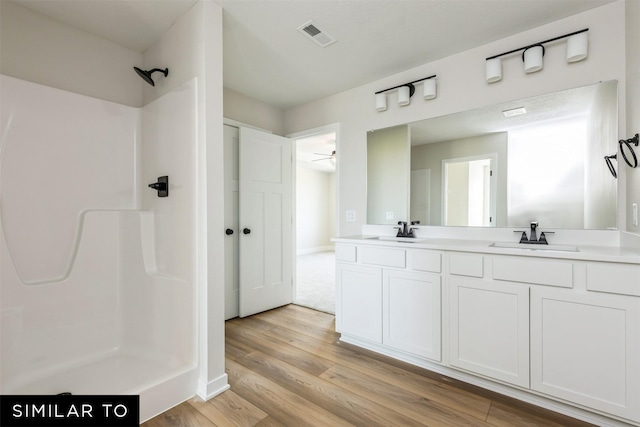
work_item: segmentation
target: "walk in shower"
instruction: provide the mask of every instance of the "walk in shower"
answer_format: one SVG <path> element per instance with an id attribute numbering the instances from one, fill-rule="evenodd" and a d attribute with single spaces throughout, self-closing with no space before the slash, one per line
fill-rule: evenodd
<path id="1" fill-rule="evenodd" d="M 196 243 L 196 83 L 195 79 L 141 108 L 133 108 L 1 75 L 0 120 L 0 392 L 4 394 L 140 394 L 141 421 L 193 395 L 198 378 L 197 366 Z M 170 197 L 160 197 L 149 185 L 162 176 L 170 177 Z"/>

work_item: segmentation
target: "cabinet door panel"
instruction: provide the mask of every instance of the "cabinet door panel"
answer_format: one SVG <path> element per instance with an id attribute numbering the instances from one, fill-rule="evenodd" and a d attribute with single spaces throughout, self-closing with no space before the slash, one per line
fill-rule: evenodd
<path id="1" fill-rule="evenodd" d="M 450 277 L 450 365 L 506 382 L 525 387 L 529 387 L 529 286 L 512 283 L 500 283 L 489 281 Z"/>
<path id="2" fill-rule="evenodd" d="M 531 377 L 532 389 L 557 397 L 640 422 L 640 300 L 636 298 L 627 298 L 596 294 L 572 294 L 555 290 L 534 289 L 532 293 L 531 320 L 532 362 Z"/>
<path id="3" fill-rule="evenodd" d="M 420 356 L 441 361 L 441 280 L 439 275 L 400 271 L 384 270 L 383 275 L 383 343 L 388 346 Z"/>
<path id="4" fill-rule="evenodd" d="M 348 264 L 336 263 L 336 328 L 338 332 L 382 344 L 382 272 L 381 268 Z"/>

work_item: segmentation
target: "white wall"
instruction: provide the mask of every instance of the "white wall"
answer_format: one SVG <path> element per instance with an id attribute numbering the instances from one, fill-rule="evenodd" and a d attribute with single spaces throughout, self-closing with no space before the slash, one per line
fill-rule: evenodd
<path id="1" fill-rule="evenodd" d="M 125 48 L 107 40 L 61 23 L 46 16 L 32 11 L 13 2 L 2 0 L 0 4 L 0 73 L 36 83 L 130 106 L 141 107 L 144 83 L 135 73 L 132 66 L 142 66 L 142 55 L 138 52 Z"/>
<path id="2" fill-rule="evenodd" d="M 296 169 L 296 251 L 298 255 L 326 250 L 334 245 L 329 241 L 335 234 L 335 213 L 334 174 L 320 171 L 308 167 L 298 161 Z"/>
<path id="3" fill-rule="evenodd" d="M 623 131 L 620 137 L 626 139 L 640 132 L 640 56 L 637 52 L 640 52 L 640 1 L 634 0 L 627 0 L 626 5 L 626 47 L 627 61 L 626 65 L 627 83 L 626 99 L 627 117 L 626 131 Z M 640 210 L 640 168 L 632 169 L 625 165 L 627 185 L 626 191 L 627 201 L 626 207 L 627 215 L 627 230 L 636 235 L 636 245 L 640 248 L 640 227 L 632 224 L 631 210 L 633 203 L 637 203 Z M 640 147 L 636 149 L 636 153 L 640 158 Z"/>
<path id="4" fill-rule="evenodd" d="M 516 99 L 524 98 L 608 80 L 619 80 L 621 89 L 620 120 L 621 134 L 625 127 L 625 1 L 620 1 L 579 14 L 467 51 L 319 100 L 287 110 L 285 114 L 285 132 L 290 133 L 338 122 L 341 126 L 341 164 L 350 166 L 340 169 L 340 229 L 342 235 L 359 234 L 366 219 L 366 131 L 378 129 Z M 568 64 L 565 57 L 566 43 L 560 42 L 546 45 L 545 65 L 543 71 L 525 75 L 519 53 L 503 58 L 503 80 L 490 85 L 485 80 L 485 58 L 489 56 L 586 27 L 589 27 L 589 57 L 584 61 Z M 398 108 L 394 91 L 389 96 L 389 110 L 376 113 L 374 93 L 378 90 L 421 78 L 433 74 L 437 74 L 438 96 L 435 100 L 425 101 L 414 95 L 409 106 Z M 344 219 L 346 210 L 356 210 L 356 221 L 347 223 Z"/>
<path id="5" fill-rule="evenodd" d="M 200 317 L 200 376 L 197 394 L 204 398 L 209 398 L 223 391 L 228 387 L 224 364 L 224 260 L 220 254 L 224 253 L 223 169 L 222 38 L 222 7 L 210 0 L 201 0 L 178 20 L 173 25 L 156 44 L 144 52 L 144 67 L 169 67 L 168 77 L 159 79 L 155 87 L 147 85 L 144 90 L 144 99 L 147 103 L 175 89 L 194 77 L 197 82 L 197 119 L 196 174 L 195 189 L 197 205 L 192 220 L 195 224 L 197 251 L 192 267 L 199 286 Z M 178 139 L 174 144 L 182 144 Z"/>
<path id="6" fill-rule="evenodd" d="M 284 114 L 282 110 L 230 89 L 224 87 L 224 117 L 230 119 L 259 128 L 270 131 L 274 134 L 284 136 L 283 129 L 283 122 Z"/>

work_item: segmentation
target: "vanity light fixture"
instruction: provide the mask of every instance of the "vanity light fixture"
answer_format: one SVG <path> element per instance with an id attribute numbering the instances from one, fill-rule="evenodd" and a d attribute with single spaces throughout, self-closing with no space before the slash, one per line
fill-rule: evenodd
<path id="1" fill-rule="evenodd" d="M 436 96 L 436 83 L 435 79 L 426 79 L 423 83 L 423 98 L 426 100 L 434 99 Z"/>
<path id="2" fill-rule="evenodd" d="M 576 62 L 585 59 L 588 53 L 588 38 L 587 34 L 588 28 L 581 30 L 536 43 L 486 58 L 486 65 L 485 76 L 488 83 L 496 82 L 502 79 L 502 70 L 501 57 L 507 55 L 517 52 L 522 51 L 522 59 L 524 63 L 524 69 L 526 73 L 532 73 L 541 70 L 543 66 L 543 58 L 545 51 L 544 44 L 569 37 L 567 44 L 567 62 Z"/>
<path id="3" fill-rule="evenodd" d="M 411 96 L 415 93 L 415 86 L 412 84 L 408 84 L 402 86 L 398 88 L 398 104 L 401 106 L 405 106 L 410 104 L 410 100 Z"/>
<path id="4" fill-rule="evenodd" d="M 524 50 L 523 55 L 524 69 L 526 73 L 532 73 L 541 70 L 543 67 L 543 58 L 545 50 L 543 45 L 535 45 L 537 46 L 532 46 Z"/>
<path id="5" fill-rule="evenodd" d="M 414 81 L 375 92 L 376 98 L 376 110 L 380 112 L 387 110 L 387 105 L 386 92 L 398 89 L 398 104 L 401 106 L 405 106 L 410 104 L 410 98 L 415 94 L 415 83 L 423 82 L 423 96 L 425 100 L 435 99 L 436 95 L 436 84 L 435 80 L 436 74 L 428 77 Z"/>
<path id="6" fill-rule="evenodd" d="M 377 93 L 376 96 L 376 110 L 380 112 L 385 111 L 387 108 L 387 103 L 386 94 L 384 93 Z"/>

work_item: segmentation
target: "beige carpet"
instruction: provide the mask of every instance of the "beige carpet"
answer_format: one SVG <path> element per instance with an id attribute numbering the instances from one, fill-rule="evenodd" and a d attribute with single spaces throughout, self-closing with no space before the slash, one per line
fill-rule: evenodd
<path id="1" fill-rule="evenodd" d="M 335 314 L 335 256 L 334 252 L 321 252 L 297 256 L 296 276 L 296 296 L 295 303 L 304 306 L 328 313 Z"/>

